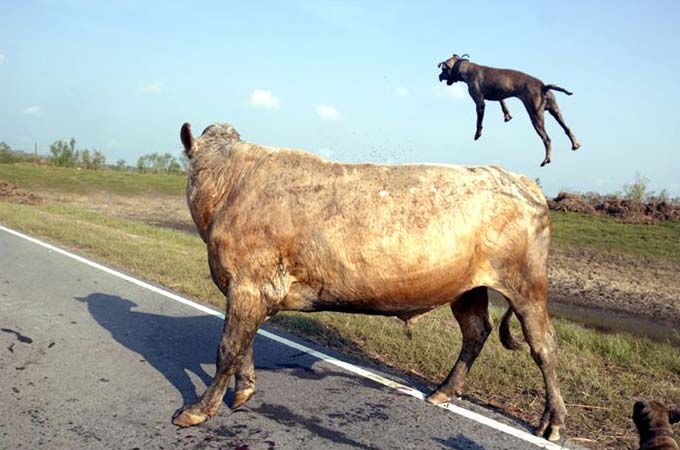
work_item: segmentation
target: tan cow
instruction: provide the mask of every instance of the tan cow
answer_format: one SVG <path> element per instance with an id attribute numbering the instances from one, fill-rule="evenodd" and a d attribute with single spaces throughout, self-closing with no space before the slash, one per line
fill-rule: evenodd
<path id="1" fill-rule="evenodd" d="M 463 343 L 459 358 L 446 380 L 427 399 L 433 403 L 443 403 L 462 392 L 464 379 L 492 329 L 488 313 L 487 287 L 504 294 L 510 306 L 501 326 L 502 341 L 508 348 L 517 347 L 506 326 L 513 311 L 519 318 L 532 355 L 543 374 L 546 387 L 546 405 L 537 432 L 557 440 L 566 412 L 557 384 L 554 331 L 546 309 L 548 252 L 550 237 L 550 216 L 543 194 L 532 180 L 496 167 L 474 166 L 342 164 L 330 162 L 303 151 L 268 148 L 241 141 L 235 129 L 223 123 L 210 126 L 194 141 L 188 123 L 183 125 L 180 136 L 191 164 L 186 195 L 194 221 L 207 247 L 212 279 L 227 298 L 225 327 L 219 344 L 216 377 L 197 403 L 179 409 L 172 421 L 179 426 L 198 425 L 217 413 L 231 376 L 236 376 L 234 408 L 244 404 L 254 392 L 253 339 L 263 321 L 280 311 L 338 311 L 396 316 L 408 322 L 442 305 L 449 304 L 462 329 Z"/>

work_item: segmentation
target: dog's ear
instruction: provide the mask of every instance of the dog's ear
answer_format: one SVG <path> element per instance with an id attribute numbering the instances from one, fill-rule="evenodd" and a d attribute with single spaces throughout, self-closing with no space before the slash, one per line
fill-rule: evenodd
<path id="1" fill-rule="evenodd" d="M 184 123 L 181 128 L 180 136 L 186 155 L 190 160 L 194 155 L 194 141 L 191 130 L 191 127 L 189 123 Z"/>
<path id="2" fill-rule="evenodd" d="M 672 409 L 670 410 L 669 411 L 669 420 L 671 424 L 675 423 L 680 422 L 680 409 Z"/>
<path id="3" fill-rule="evenodd" d="M 633 413 L 633 418 L 639 417 L 644 409 L 649 407 L 650 406 L 648 401 L 644 400 L 639 400 L 634 404 Z"/>

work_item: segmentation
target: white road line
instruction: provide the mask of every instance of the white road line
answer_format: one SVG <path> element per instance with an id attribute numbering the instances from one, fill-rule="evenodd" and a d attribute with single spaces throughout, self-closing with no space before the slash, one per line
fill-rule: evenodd
<path id="1" fill-rule="evenodd" d="M 210 308 L 148 283 L 52 245 L 1 225 L 0 229 L 8 233 L 68 257 L 77 261 L 144 288 L 205 313 L 224 319 L 224 315 Z M 381 376 L 360 367 L 338 359 L 267 331 L 260 329 L 257 334 L 295 349 L 360 376 L 364 377 L 408 395 L 424 401 L 426 396 L 423 392 Z M 554 450 L 561 450 L 566 447 L 553 443 L 542 438 L 466 409 L 452 404 L 447 403 L 438 406 L 456 414 L 545 449 Z"/>

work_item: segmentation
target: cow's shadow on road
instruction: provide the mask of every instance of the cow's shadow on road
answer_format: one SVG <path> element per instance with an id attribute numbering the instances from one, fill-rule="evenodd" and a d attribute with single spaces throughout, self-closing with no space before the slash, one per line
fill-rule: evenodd
<path id="1" fill-rule="evenodd" d="M 140 362 L 150 364 L 168 380 L 181 393 L 184 404 L 191 403 L 197 400 L 196 386 L 188 374 L 193 372 L 206 386 L 212 381 L 212 375 L 207 373 L 202 365 L 213 365 L 213 371 L 216 358 L 216 350 L 222 327 L 222 320 L 216 317 L 207 315 L 197 316 L 173 316 L 137 311 L 133 309 L 138 306 L 135 302 L 117 296 L 100 293 L 94 293 L 82 298 L 75 299 L 86 304 L 90 314 L 118 343 L 140 355 Z"/>
<path id="2" fill-rule="evenodd" d="M 140 362 L 151 364 L 159 372 L 181 393 L 184 404 L 193 403 L 198 399 L 196 383 L 189 377 L 190 372 L 198 377 L 205 386 L 210 384 L 215 369 L 216 353 L 223 325 L 223 319 L 211 315 L 190 316 L 175 316 L 164 314 L 158 314 L 134 310 L 138 305 L 133 301 L 105 293 L 94 293 L 82 298 L 76 297 L 76 300 L 86 304 L 90 314 L 118 343 L 140 355 Z M 255 371 L 284 371 L 299 378 L 319 380 L 329 376 L 349 379 L 356 383 L 376 387 L 372 382 L 341 371 L 315 370 L 308 364 L 282 358 L 264 363 L 258 356 L 258 343 L 256 339 L 255 348 Z M 225 397 L 225 403 L 230 403 L 233 393 L 231 388 Z M 296 360 L 301 354 L 291 356 Z M 209 369 L 211 373 L 206 372 L 205 367 Z"/>
<path id="3" fill-rule="evenodd" d="M 223 326 L 223 319 L 209 315 L 193 316 L 174 316 L 166 314 L 158 314 L 135 310 L 138 305 L 132 301 L 118 296 L 95 292 L 85 297 L 74 299 L 85 304 L 96 322 L 110 333 L 115 341 L 139 355 L 141 363 L 150 364 L 160 373 L 181 393 L 184 404 L 196 402 L 198 388 L 202 390 L 204 386 L 197 386 L 188 374 L 194 373 L 206 386 L 210 384 L 215 367 L 217 347 Z M 354 440 L 340 431 L 325 427 L 316 416 L 310 418 L 292 412 L 283 406 L 264 403 L 258 407 L 250 409 L 272 420 L 288 426 L 295 423 L 324 438 L 357 448 L 376 450 L 373 446 Z M 306 379 L 320 380 L 326 377 L 338 377 L 350 379 L 354 383 L 376 387 L 369 381 L 341 371 L 316 370 L 304 363 L 296 362 L 309 355 L 291 354 L 292 361 L 284 357 L 265 362 L 258 360 L 256 341 L 255 354 L 255 370 L 283 372 Z M 225 403 L 230 405 L 233 394 L 231 389 L 225 397 Z M 212 373 L 205 372 L 204 364 Z"/>

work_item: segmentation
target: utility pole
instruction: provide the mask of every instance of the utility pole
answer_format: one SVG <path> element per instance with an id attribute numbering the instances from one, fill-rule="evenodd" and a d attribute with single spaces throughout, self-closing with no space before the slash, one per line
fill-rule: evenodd
<path id="1" fill-rule="evenodd" d="M 38 151 L 37 153 L 37 142 L 35 142 L 34 145 L 34 153 L 37 158 Z"/>

